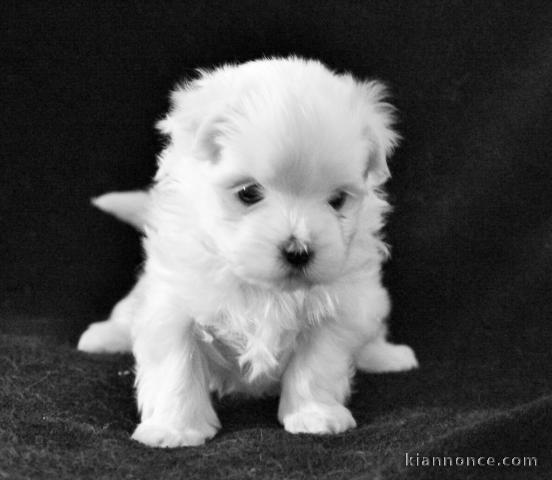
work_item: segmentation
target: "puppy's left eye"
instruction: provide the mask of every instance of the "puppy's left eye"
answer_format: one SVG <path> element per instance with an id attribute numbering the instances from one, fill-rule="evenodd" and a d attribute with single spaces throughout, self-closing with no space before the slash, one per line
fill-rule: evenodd
<path id="1" fill-rule="evenodd" d="M 342 209 L 345 204 L 348 197 L 348 193 L 342 190 L 338 190 L 340 191 L 336 191 L 328 200 L 328 204 L 335 210 L 338 211 Z"/>
<path id="2" fill-rule="evenodd" d="M 236 195 L 241 202 L 246 205 L 252 205 L 261 201 L 264 197 L 263 191 L 263 187 L 259 184 L 249 184 L 251 185 L 244 186 L 239 189 Z"/>

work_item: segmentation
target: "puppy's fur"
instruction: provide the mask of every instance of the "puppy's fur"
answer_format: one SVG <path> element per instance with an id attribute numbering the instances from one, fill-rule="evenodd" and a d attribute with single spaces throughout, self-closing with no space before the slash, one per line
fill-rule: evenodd
<path id="1" fill-rule="evenodd" d="M 418 366 L 411 348 L 387 343 L 385 321 L 391 304 L 380 280 L 380 267 L 388 251 L 379 233 L 388 207 L 380 188 L 389 175 L 386 161 L 397 142 L 390 105 L 385 102 L 385 88 L 379 82 L 360 82 L 348 74 L 334 74 L 319 62 L 294 58 L 260 60 L 201 72 L 199 78 L 174 90 L 170 113 L 157 125 L 169 140 L 159 159 L 158 171 L 151 191 L 108 194 L 95 200 L 96 205 L 143 230 L 146 259 L 142 275 L 131 293 L 117 304 L 108 321 L 92 324 L 79 341 L 80 350 L 96 352 L 131 351 L 135 354 L 137 400 L 142 419 L 132 438 L 150 446 L 172 447 L 198 445 L 215 435 L 220 424 L 211 402 L 211 391 L 220 395 L 235 392 L 257 395 L 280 392 L 279 419 L 289 433 L 340 433 L 356 425 L 346 403 L 355 368 L 375 372 L 404 370 Z"/>

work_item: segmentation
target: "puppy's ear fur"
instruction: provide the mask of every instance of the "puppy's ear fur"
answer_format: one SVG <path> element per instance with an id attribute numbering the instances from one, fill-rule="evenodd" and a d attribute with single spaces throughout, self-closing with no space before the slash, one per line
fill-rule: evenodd
<path id="1" fill-rule="evenodd" d="M 362 113 L 365 123 L 365 133 L 369 146 L 369 156 L 365 176 L 370 179 L 376 184 L 384 183 L 391 175 L 386 161 L 400 141 L 400 137 L 393 127 L 395 120 L 395 110 L 393 106 L 385 101 L 388 96 L 387 86 L 378 81 L 358 82 L 360 93 Z"/>
<path id="2" fill-rule="evenodd" d="M 197 130 L 195 136 L 193 149 L 198 157 L 215 163 L 219 160 L 222 148 L 221 139 L 224 135 L 227 129 L 227 121 L 223 116 L 217 115 L 204 121 Z"/>
<path id="3" fill-rule="evenodd" d="M 170 137 L 173 143 L 178 143 L 184 139 L 189 142 L 195 155 L 199 158 L 214 162 L 217 162 L 220 157 L 222 146 L 219 139 L 225 134 L 226 120 L 220 115 L 210 117 L 201 122 L 197 119 L 177 117 L 170 115 L 156 125 L 162 132 Z"/>
<path id="4" fill-rule="evenodd" d="M 177 142 L 182 134 L 195 132 L 206 115 L 213 106 L 216 100 L 215 98 L 210 98 L 202 81 L 201 75 L 208 75 L 208 71 L 198 71 L 199 78 L 189 81 L 185 81 L 177 84 L 170 94 L 170 109 L 166 116 L 161 120 L 157 122 L 156 127 L 162 134 L 168 136 L 172 142 Z"/>
<path id="5" fill-rule="evenodd" d="M 211 92 L 202 78 L 178 86 L 171 94 L 172 109 L 165 118 L 158 122 L 156 126 L 159 131 L 170 139 L 173 144 L 177 145 L 185 142 L 187 146 L 191 146 L 195 154 L 200 158 L 216 162 L 220 156 L 221 146 L 219 140 L 224 133 L 227 122 L 220 112 L 225 110 L 227 98 L 218 98 L 215 92 Z M 200 75 L 207 76 L 211 74 L 207 71 L 200 71 Z"/>

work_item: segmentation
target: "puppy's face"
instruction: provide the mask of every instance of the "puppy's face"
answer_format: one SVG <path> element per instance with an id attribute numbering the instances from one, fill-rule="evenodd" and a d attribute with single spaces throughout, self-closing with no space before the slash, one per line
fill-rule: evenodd
<path id="1" fill-rule="evenodd" d="M 359 214 L 366 192 L 370 157 L 377 147 L 376 140 L 360 119 L 345 108 L 321 100 L 308 108 L 299 108 L 292 102 L 253 111 L 243 111 L 231 119 L 216 119 L 200 133 L 199 145 L 212 159 L 202 165 L 207 185 L 201 213 L 204 226 L 220 255 L 235 274 L 248 282 L 291 289 L 309 285 L 329 283 L 339 277 L 347 261 L 349 247 L 357 229 Z"/>

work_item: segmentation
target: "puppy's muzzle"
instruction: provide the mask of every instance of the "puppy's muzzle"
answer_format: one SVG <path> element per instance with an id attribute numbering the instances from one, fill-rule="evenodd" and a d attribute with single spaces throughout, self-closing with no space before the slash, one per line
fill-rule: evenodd
<path id="1" fill-rule="evenodd" d="M 291 237 L 281 248 L 282 255 L 287 264 L 288 264 L 295 268 L 304 268 L 312 260 L 313 252 L 309 245 L 296 239 L 295 237 Z"/>

